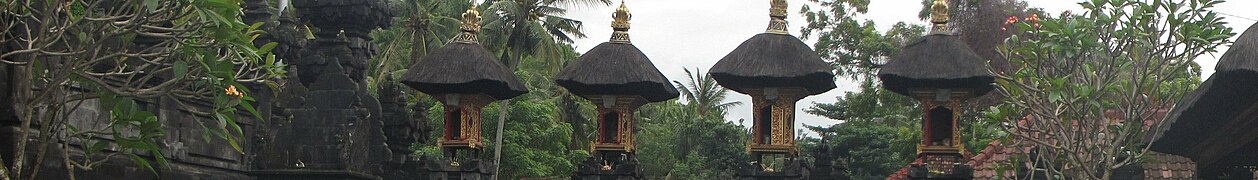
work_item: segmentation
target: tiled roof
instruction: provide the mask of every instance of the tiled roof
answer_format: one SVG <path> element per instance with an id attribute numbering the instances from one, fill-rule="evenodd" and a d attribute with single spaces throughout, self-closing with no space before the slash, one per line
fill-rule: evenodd
<path id="1" fill-rule="evenodd" d="M 1196 164 L 1188 158 L 1184 157 L 1160 153 L 1152 152 L 1146 155 L 1152 159 L 1152 162 L 1146 162 L 1144 166 L 1145 180 L 1188 180 L 1195 179 L 1195 168 Z"/>
<path id="2" fill-rule="evenodd" d="M 1006 170 L 1011 165 L 1009 160 L 1011 156 L 1018 155 L 1022 153 L 1029 152 L 1030 147 L 1024 147 L 1020 152 L 1015 148 L 1004 145 L 999 141 L 993 141 L 985 148 L 970 158 L 969 165 L 974 168 L 974 180 L 997 180 L 1014 178 L 1014 173 L 1008 170 L 1004 173 L 1000 173 L 1002 164 Z M 1141 165 L 1144 172 L 1145 180 L 1191 180 L 1196 179 L 1195 174 L 1195 168 L 1196 164 L 1189 159 L 1184 157 L 1154 152 L 1146 155 L 1152 160 Z M 886 178 L 886 180 L 908 180 L 908 174 L 909 166 L 907 165 Z M 921 163 L 920 159 L 909 164 Z"/>
<path id="3" fill-rule="evenodd" d="M 1004 145 L 999 141 L 992 141 L 988 146 L 971 158 L 967 164 L 974 168 L 974 180 L 988 180 L 1007 179 L 1013 177 L 1013 172 L 1000 173 L 1001 163 L 1004 163 L 1007 170 L 1010 156 L 1028 152 L 1029 148 L 1024 148 L 1020 151 L 1016 148 L 1010 148 Z"/>
<path id="4" fill-rule="evenodd" d="M 903 167 L 891 175 L 886 178 L 885 180 L 908 180 L 908 173 L 911 165 L 914 164 L 918 164 L 923 162 L 923 160 L 921 159 L 916 159 L 916 160 Z"/>
<path id="5" fill-rule="evenodd" d="M 1010 157 L 1030 152 L 1034 146 L 1029 144 L 1013 145 L 1007 145 L 997 140 L 989 143 L 985 148 L 969 158 L 968 164 L 974 169 L 974 180 L 993 180 L 1014 178 L 1014 173 L 1010 167 L 1021 167 L 1010 164 Z M 1196 164 L 1187 158 L 1178 156 L 1154 152 L 1150 151 L 1146 156 L 1154 159 L 1141 165 L 1144 171 L 1146 180 L 1180 180 L 1195 179 L 1195 170 Z M 1032 116 L 1027 116 L 1018 122 L 1014 133 L 1028 133 L 1032 137 L 1042 137 L 1040 132 L 1026 128 L 1032 120 Z M 909 167 L 907 165 L 895 173 L 889 176 L 886 180 L 907 180 Z M 1152 119 L 1160 119 L 1166 115 L 1167 109 L 1157 109 L 1152 112 L 1152 116 L 1145 120 L 1145 129 L 1149 128 L 1148 124 L 1152 124 Z M 1112 110 L 1104 112 L 1106 117 L 1112 119 L 1125 119 L 1121 113 Z M 1008 169 L 1006 173 L 1000 173 L 1002 168 Z M 1052 141 L 1052 138 L 1047 138 L 1047 141 Z M 920 163 L 919 159 L 913 163 Z"/>

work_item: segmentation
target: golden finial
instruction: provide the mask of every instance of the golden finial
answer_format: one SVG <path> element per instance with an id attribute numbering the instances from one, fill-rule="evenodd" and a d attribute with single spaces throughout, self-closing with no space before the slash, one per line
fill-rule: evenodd
<path id="1" fill-rule="evenodd" d="M 772 17 L 776 17 L 784 19 L 787 17 L 788 5 L 786 1 L 787 0 L 771 0 L 771 4 L 770 15 Z"/>
<path id="2" fill-rule="evenodd" d="M 616 10 L 613 15 L 613 21 L 611 25 L 614 30 L 613 34 L 609 42 L 618 43 L 622 43 L 629 44 L 630 42 L 629 36 L 627 32 L 630 28 L 630 22 L 629 22 L 632 18 L 632 14 L 630 13 L 623 0 L 622 0 L 621 4 Z"/>
<path id="3" fill-rule="evenodd" d="M 949 9 L 947 0 L 934 0 L 932 4 L 931 15 L 931 21 L 934 25 L 933 32 L 939 33 L 948 31 L 946 25 L 949 21 L 949 17 L 948 13 Z"/>
<path id="4" fill-rule="evenodd" d="M 771 21 L 767 29 L 766 33 L 777 34 L 788 34 L 787 29 L 788 29 L 787 20 L 786 22 L 788 5 L 786 0 L 771 0 L 771 4 L 770 13 Z"/>
<path id="5" fill-rule="evenodd" d="M 478 40 L 476 36 L 477 33 L 481 28 L 479 24 L 481 19 L 481 15 L 477 8 L 474 2 L 462 15 L 462 24 L 460 25 L 461 33 L 455 37 L 454 42 L 463 43 L 473 44 L 477 44 Z"/>

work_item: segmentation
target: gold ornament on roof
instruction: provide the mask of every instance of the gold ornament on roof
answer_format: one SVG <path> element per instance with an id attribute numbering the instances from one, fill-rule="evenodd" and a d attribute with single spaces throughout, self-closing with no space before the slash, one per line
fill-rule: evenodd
<path id="1" fill-rule="evenodd" d="M 770 13 L 771 20 L 769 26 L 766 31 L 766 33 L 777 34 L 788 34 L 787 30 L 788 26 L 786 19 L 787 17 L 787 10 L 788 8 L 786 0 L 771 0 L 771 4 Z"/>
<path id="2" fill-rule="evenodd" d="M 788 5 L 786 1 L 787 0 L 771 0 L 771 4 L 770 15 L 772 17 L 779 17 L 785 19 L 787 15 Z"/>
<path id="3" fill-rule="evenodd" d="M 934 0 L 932 4 L 931 11 L 931 22 L 935 25 L 932 31 L 937 32 L 947 32 L 946 24 L 950 21 L 948 13 L 949 9 L 947 0 Z"/>
<path id="4" fill-rule="evenodd" d="M 627 32 L 630 28 L 630 22 L 629 22 L 632 18 L 632 14 L 630 13 L 623 0 L 622 0 L 621 4 L 616 10 L 613 15 L 613 21 L 611 26 L 614 30 L 613 34 L 609 42 L 618 43 L 622 43 L 629 44 L 630 42 L 629 36 Z"/>
<path id="5" fill-rule="evenodd" d="M 462 15 L 462 22 L 459 28 L 463 31 L 455 37 L 454 42 L 463 43 L 474 44 L 478 44 L 478 39 L 476 36 L 477 32 L 481 29 L 480 25 L 481 15 L 477 8 L 474 2 L 471 7 L 466 11 Z"/>

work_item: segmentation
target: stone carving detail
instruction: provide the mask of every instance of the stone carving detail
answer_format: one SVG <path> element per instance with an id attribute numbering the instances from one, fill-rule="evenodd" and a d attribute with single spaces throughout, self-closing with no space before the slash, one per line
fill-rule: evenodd
<path id="1" fill-rule="evenodd" d="M 381 104 L 377 99 L 367 94 L 367 84 L 365 79 L 366 63 L 375 51 L 367 35 L 371 30 L 387 24 L 389 15 L 386 2 L 379 0 L 322 0 L 318 1 L 293 1 L 293 9 L 303 17 L 303 22 L 309 22 L 316 37 L 308 46 L 278 49 L 280 54 L 292 68 L 272 116 L 270 132 L 260 138 L 266 147 L 265 162 L 260 163 L 259 178 L 328 178 L 349 179 L 375 179 L 386 170 L 384 165 L 391 155 L 381 120 L 385 118 Z M 291 19 L 280 18 L 274 30 L 281 32 L 298 32 L 305 28 L 290 28 Z M 281 47 L 288 45 L 302 45 L 305 39 L 287 36 L 299 33 L 288 33 L 276 36 L 291 41 L 281 41 Z M 391 106 L 400 107 L 396 100 L 390 99 Z M 300 52 L 294 55 L 281 53 Z M 406 118 L 404 110 L 400 117 Z M 330 177 L 326 172 L 333 172 Z"/>

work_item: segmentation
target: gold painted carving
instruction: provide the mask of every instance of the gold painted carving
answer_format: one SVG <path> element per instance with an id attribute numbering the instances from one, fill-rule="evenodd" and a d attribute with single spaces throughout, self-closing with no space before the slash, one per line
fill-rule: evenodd
<path id="1" fill-rule="evenodd" d="M 621 133 L 618 138 L 623 145 L 626 152 L 633 152 L 634 148 L 633 127 L 632 120 L 633 122 L 633 109 L 627 106 L 619 105 L 617 107 L 620 118 L 619 117 L 618 128 Z"/>
<path id="2" fill-rule="evenodd" d="M 785 145 L 793 145 L 794 138 L 794 130 L 791 124 L 793 120 L 794 106 L 793 98 L 785 97 L 779 97 L 774 103 L 772 115 L 772 123 L 775 127 L 772 128 L 773 134 L 772 144 Z"/>
<path id="3" fill-rule="evenodd" d="M 788 4 L 786 0 L 771 0 L 770 16 L 773 17 L 778 17 L 785 18 L 788 14 Z"/>
<path id="4" fill-rule="evenodd" d="M 787 30 L 788 28 L 788 24 L 786 20 L 787 16 L 787 10 L 788 8 L 786 0 L 771 0 L 771 4 L 770 13 L 771 20 L 767 29 L 765 33 L 776 34 L 789 34 Z"/>
<path id="5" fill-rule="evenodd" d="M 481 28 L 479 24 L 481 19 L 481 15 L 474 3 L 469 9 L 462 14 L 462 22 L 460 26 L 462 32 L 454 38 L 453 42 L 471 44 L 478 44 L 478 39 L 476 35 Z"/>
<path id="6" fill-rule="evenodd" d="M 947 104 L 952 113 L 952 123 L 951 127 L 952 131 L 952 147 L 959 148 L 957 149 L 963 148 L 961 138 L 961 132 L 958 126 L 960 123 L 961 116 L 963 113 L 963 109 L 961 109 L 961 104 L 962 100 L 955 98 L 951 98 Z"/>
<path id="7" fill-rule="evenodd" d="M 622 0 L 621 5 L 617 9 L 613 15 L 613 21 L 611 25 L 614 31 L 610 40 L 610 42 L 619 43 L 630 44 L 629 34 L 627 32 L 630 28 L 630 22 L 629 22 L 632 18 L 632 14 L 630 13 L 623 0 Z"/>
<path id="8" fill-rule="evenodd" d="M 932 4 L 931 11 L 931 21 L 934 25 L 933 32 L 945 32 L 950 31 L 946 28 L 946 24 L 950 21 L 948 13 L 949 9 L 947 0 L 934 0 Z"/>

